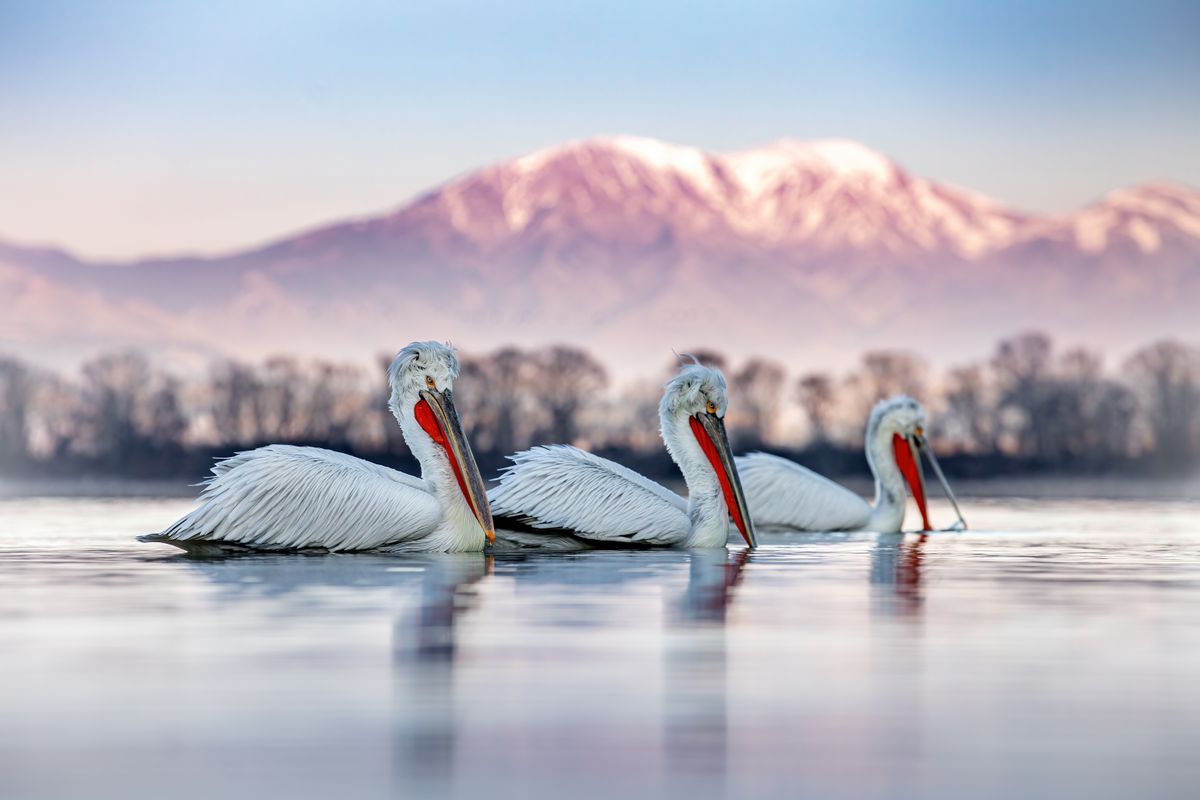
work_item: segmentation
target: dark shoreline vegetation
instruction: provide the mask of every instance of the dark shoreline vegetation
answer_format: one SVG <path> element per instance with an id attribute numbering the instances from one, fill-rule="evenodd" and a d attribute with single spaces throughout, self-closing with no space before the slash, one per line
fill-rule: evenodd
<path id="1" fill-rule="evenodd" d="M 731 390 L 730 429 L 735 449 L 776 451 L 830 476 L 866 476 L 861 440 L 867 412 L 877 399 L 902 392 L 920 399 L 930 412 L 930 433 L 948 475 L 960 479 L 1045 475 L 1182 476 L 1200 466 L 1200 347 L 1164 340 L 1143 347 L 1116 369 L 1107 370 L 1100 355 L 1079 347 L 1058 352 L 1047 335 L 1027 333 L 1001 341 L 989 357 L 936 375 L 918 355 L 902 351 L 869 351 L 848 374 L 810 373 L 789 376 L 782 365 L 757 357 L 732 365 L 717 352 L 694 350 L 701 361 L 724 368 Z M 0 476 L 25 480 L 85 477 L 200 480 L 218 457 L 273 442 L 328 447 L 412 472 L 416 468 L 386 407 L 385 357 L 374 374 L 354 366 L 275 356 L 258 365 L 219 360 L 204 374 L 181 377 L 129 351 L 97 356 L 70 377 L 42 371 L 13 357 L 0 357 Z M 495 476 L 510 452 L 541 443 L 574 442 L 656 478 L 676 473 L 657 438 L 657 403 L 661 384 L 673 367 L 666 364 L 661 375 L 610 393 L 607 372 L 594 356 L 578 348 L 554 346 L 536 350 L 505 348 L 483 355 L 461 353 L 462 373 L 454 394 L 484 476 Z M 781 433 L 778 419 L 798 418 L 805 437 Z"/>

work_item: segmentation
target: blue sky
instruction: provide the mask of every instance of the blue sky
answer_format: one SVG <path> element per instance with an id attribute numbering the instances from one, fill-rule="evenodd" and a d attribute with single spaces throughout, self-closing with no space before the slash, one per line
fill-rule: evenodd
<path id="1" fill-rule="evenodd" d="M 83 254 L 113 256 L 182 251 L 212 252 L 259 241 L 318 222 L 390 208 L 457 173 L 567 139 L 620 132 L 651 136 L 719 151 L 749 147 L 783 137 L 850 137 L 887 153 L 915 172 L 976 189 L 1020 208 L 1066 212 L 1122 185 L 1165 178 L 1200 186 L 1200 2 L 1048 2 L 605 3 L 199 2 L 0 2 L 0 239 L 60 244 Z"/>

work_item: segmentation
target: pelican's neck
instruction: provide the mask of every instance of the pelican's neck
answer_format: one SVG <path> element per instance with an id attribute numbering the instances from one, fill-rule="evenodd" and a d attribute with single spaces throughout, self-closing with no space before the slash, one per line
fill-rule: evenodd
<path id="1" fill-rule="evenodd" d="M 443 516 L 432 538 L 444 541 L 438 549 L 447 551 L 480 550 L 485 536 L 458 483 L 446 451 L 432 440 L 416 420 L 414 413 L 415 399 L 409 402 L 402 402 L 392 404 L 392 411 L 398 422 L 404 439 L 420 466 L 421 477 L 430 492 L 437 498 Z"/>
<path id="2" fill-rule="evenodd" d="M 436 496 L 443 501 L 449 500 L 454 492 L 458 491 L 452 468 L 443 449 L 433 441 L 416 420 L 414 409 L 417 401 L 404 401 L 392 409 L 401 429 L 405 441 L 419 464 L 422 479 Z"/>
<path id="3" fill-rule="evenodd" d="M 688 489 L 688 512 L 690 527 L 688 539 L 680 544 L 687 547 L 705 548 L 725 546 L 729 535 L 730 517 L 720 483 L 691 428 L 686 414 L 673 414 L 663 411 L 660 415 L 660 429 L 667 451 L 682 473 Z"/>
<path id="4" fill-rule="evenodd" d="M 876 426 L 867 432 L 866 455 L 870 469 L 875 479 L 875 496 L 867 530 L 886 533 L 899 531 L 902 526 L 907 502 L 904 480 L 896 463 L 891 434 Z"/>

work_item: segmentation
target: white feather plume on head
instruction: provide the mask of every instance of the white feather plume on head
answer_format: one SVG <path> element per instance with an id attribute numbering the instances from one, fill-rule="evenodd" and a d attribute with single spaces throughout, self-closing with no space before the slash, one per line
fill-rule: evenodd
<path id="1" fill-rule="evenodd" d="M 724 416 L 728 402 L 726 382 L 722 372 L 718 369 L 702 365 L 693 356 L 693 364 L 682 363 L 678 374 L 666 383 L 660 411 L 673 416 L 683 411 L 688 415 L 703 411 L 710 400 L 716 406 L 719 416 Z"/>
<path id="2" fill-rule="evenodd" d="M 898 395 L 878 401 L 870 413 L 867 426 L 867 436 L 869 441 L 878 432 L 885 429 L 888 434 L 898 432 L 908 434 L 917 426 L 924 426 L 926 422 L 925 411 L 919 402 L 907 395 Z"/>
<path id="3" fill-rule="evenodd" d="M 451 389 L 454 379 L 459 375 L 459 364 L 454 348 L 447 343 L 432 341 L 420 341 L 411 343 L 402 349 L 393 360 L 388 369 L 388 380 L 391 392 L 390 406 L 399 419 L 399 406 L 414 398 L 426 385 L 425 376 L 433 377 L 437 390 Z"/>

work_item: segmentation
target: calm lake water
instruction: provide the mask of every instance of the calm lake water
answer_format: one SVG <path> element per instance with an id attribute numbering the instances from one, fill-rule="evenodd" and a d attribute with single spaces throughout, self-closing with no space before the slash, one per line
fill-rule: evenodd
<path id="1" fill-rule="evenodd" d="M 268 556 L 191 561 L 165 546 L 136 544 L 134 534 L 160 529 L 192 505 L 186 498 L 53 498 L 0 499 L 0 798 L 457 797 L 485 800 L 510 797 L 1195 798 L 1200 778 L 1200 504 L 1168 501 L 965 500 L 971 533 L 917 535 L 768 535 L 755 553 L 621 552 L 483 556 Z M 934 505 L 935 521 L 952 519 L 945 506 Z"/>

